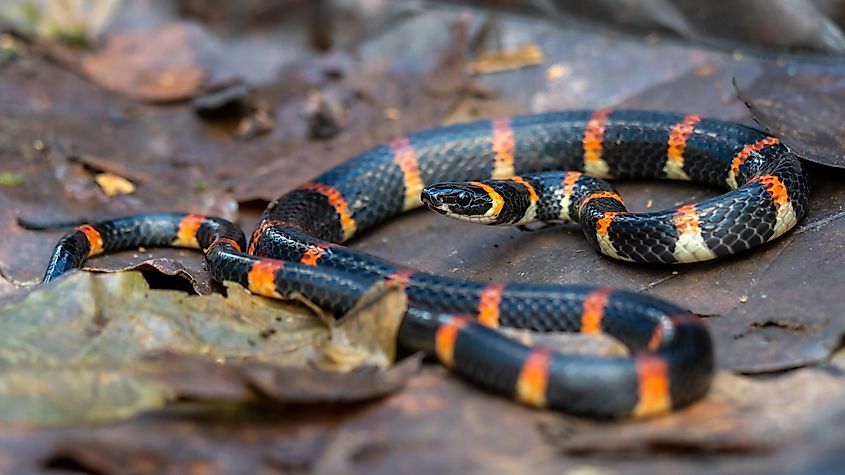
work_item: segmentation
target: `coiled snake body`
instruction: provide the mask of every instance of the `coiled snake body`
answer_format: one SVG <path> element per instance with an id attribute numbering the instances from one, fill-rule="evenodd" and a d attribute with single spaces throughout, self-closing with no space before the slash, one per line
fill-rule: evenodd
<path id="1" fill-rule="evenodd" d="M 442 213 L 491 224 L 524 224 L 532 221 L 577 220 L 597 250 L 614 258 L 638 262 L 681 263 L 712 259 L 740 252 L 779 237 L 803 216 L 807 198 L 806 181 L 799 162 L 776 138 L 737 124 L 687 115 L 654 112 L 597 110 L 537 114 L 441 127 L 418 132 L 369 150 L 284 195 L 269 205 L 248 246 L 240 229 L 223 219 L 187 214 L 148 214 L 83 225 L 66 235 L 54 250 L 44 281 L 48 281 L 82 265 L 87 256 L 141 246 L 177 246 L 204 249 L 208 271 L 215 280 L 235 280 L 258 295 L 280 298 L 297 291 L 336 315 L 346 312 L 377 282 L 387 281 L 405 288 L 410 304 L 398 334 L 401 346 L 426 352 L 478 385 L 530 405 L 597 417 L 645 416 L 688 404 L 705 394 L 713 375 L 713 351 L 709 333 L 702 319 L 668 302 L 632 292 L 595 287 L 461 281 L 401 267 L 339 244 L 401 212 L 420 206 L 421 193 L 428 206 Z M 592 177 L 681 179 L 729 189 L 718 197 L 671 210 L 649 213 L 629 213 L 611 186 Z M 568 355 L 523 345 L 494 331 L 499 326 L 555 331 L 610 334 L 628 347 L 630 356 L 610 358 Z"/>

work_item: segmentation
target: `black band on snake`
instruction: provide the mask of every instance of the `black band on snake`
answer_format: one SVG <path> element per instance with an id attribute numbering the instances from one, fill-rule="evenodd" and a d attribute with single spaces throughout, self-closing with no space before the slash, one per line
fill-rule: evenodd
<path id="1" fill-rule="evenodd" d="M 175 246 L 205 249 L 207 268 L 213 279 L 237 281 L 254 293 L 279 299 L 298 291 L 320 306 L 339 315 L 347 311 L 377 282 L 389 281 L 406 289 L 410 304 L 399 332 L 400 345 L 410 350 L 427 352 L 477 385 L 533 406 L 558 409 L 574 414 L 605 418 L 650 415 L 688 404 L 706 393 L 714 372 L 710 333 L 700 318 L 670 303 L 631 292 L 595 287 L 461 281 L 403 268 L 339 244 L 406 210 L 419 206 L 421 193 L 428 206 L 442 213 L 489 224 L 524 224 L 534 221 L 579 220 L 588 238 L 601 253 L 617 259 L 651 263 L 684 263 L 719 258 L 763 244 L 791 229 L 805 212 L 808 187 L 798 159 L 775 138 L 739 124 L 668 113 L 599 110 L 537 114 L 435 128 L 418 132 L 367 151 L 277 199 L 267 209 L 247 248 L 241 229 L 224 220 L 189 214 L 150 214 L 80 226 L 60 240 L 43 280 L 48 281 L 81 266 L 87 256 L 138 247 Z M 661 178 L 690 180 L 730 190 L 715 198 L 662 212 L 629 213 L 609 184 L 594 178 Z M 628 346 L 630 356 L 610 358 L 568 355 L 522 345 L 493 330 L 500 326 L 546 331 L 567 331 L 608 334 Z"/>

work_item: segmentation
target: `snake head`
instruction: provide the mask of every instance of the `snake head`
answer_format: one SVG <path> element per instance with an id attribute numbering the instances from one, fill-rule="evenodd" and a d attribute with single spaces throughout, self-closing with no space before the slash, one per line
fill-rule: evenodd
<path id="1" fill-rule="evenodd" d="M 453 182 L 432 185 L 424 189 L 421 194 L 421 201 L 430 209 L 446 216 L 460 220 L 484 224 L 494 224 L 502 210 L 503 202 L 502 197 L 488 185 L 480 182 Z"/>

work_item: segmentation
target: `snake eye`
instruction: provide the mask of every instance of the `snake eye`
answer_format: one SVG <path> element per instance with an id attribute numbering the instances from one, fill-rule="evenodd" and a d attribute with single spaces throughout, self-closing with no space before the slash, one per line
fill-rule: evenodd
<path id="1" fill-rule="evenodd" d="M 455 197 L 455 202 L 460 206 L 465 208 L 470 206 L 472 200 L 472 196 L 466 191 L 459 191 Z"/>

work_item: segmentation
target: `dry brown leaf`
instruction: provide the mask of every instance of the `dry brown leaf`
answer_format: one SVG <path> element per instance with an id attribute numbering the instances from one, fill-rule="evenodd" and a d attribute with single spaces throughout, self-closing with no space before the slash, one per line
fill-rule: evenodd
<path id="1" fill-rule="evenodd" d="M 237 284 L 228 284 L 228 295 L 191 296 L 177 291 L 151 290 L 139 272 L 96 274 L 79 272 L 37 289 L 21 300 L 0 309 L 0 422 L 47 425 L 109 420 L 160 407 L 180 398 L 241 403 L 263 396 L 286 402 L 356 401 L 378 397 L 400 388 L 419 366 L 419 358 L 393 366 L 396 332 L 404 311 L 404 293 L 397 289 L 373 292 L 365 305 L 345 318 L 331 337 L 356 350 L 356 359 L 334 367 L 333 372 L 315 371 L 311 366 L 312 355 L 331 338 L 328 327 L 302 307 L 254 296 Z"/>
<path id="2" fill-rule="evenodd" d="M 347 371 L 363 366 L 371 366 L 382 369 L 390 367 L 396 356 L 397 335 L 406 307 L 407 299 L 404 291 L 396 287 L 385 287 L 379 284 L 368 291 L 358 305 L 331 327 L 330 340 L 320 348 L 320 357 L 313 362 L 323 369 L 338 371 Z"/>
<path id="3" fill-rule="evenodd" d="M 137 99 L 158 102 L 166 102 L 186 99 L 196 94 L 202 86 L 207 71 L 197 62 L 193 46 L 203 40 L 202 30 L 187 23 L 173 23 L 152 31 L 134 31 L 120 32 L 109 36 L 104 47 L 97 52 L 84 56 L 81 68 L 90 78 L 104 87 Z"/>

